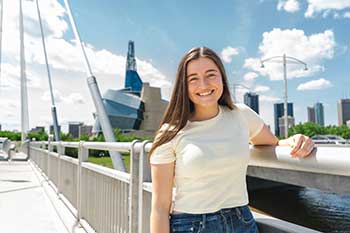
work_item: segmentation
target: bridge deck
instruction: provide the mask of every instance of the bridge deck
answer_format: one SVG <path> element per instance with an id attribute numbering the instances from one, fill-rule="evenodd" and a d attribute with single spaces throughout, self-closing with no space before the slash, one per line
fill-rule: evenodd
<path id="1" fill-rule="evenodd" d="M 26 232 L 47 233 L 86 232 L 81 228 L 75 226 L 75 218 L 58 198 L 53 190 L 38 172 L 29 162 L 0 162 L 0 212 L 1 232 L 11 233 Z"/>

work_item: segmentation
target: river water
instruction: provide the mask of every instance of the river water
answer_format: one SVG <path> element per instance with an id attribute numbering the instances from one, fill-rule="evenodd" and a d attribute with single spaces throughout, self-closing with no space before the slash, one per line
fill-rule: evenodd
<path id="1" fill-rule="evenodd" d="M 329 233 L 350 232 L 350 195 L 346 195 L 324 192 L 319 190 L 289 185 L 283 185 L 277 187 L 262 189 L 253 191 L 249 191 L 250 202 L 250 206 L 259 210 L 267 214 L 280 219 L 320 231 Z"/>

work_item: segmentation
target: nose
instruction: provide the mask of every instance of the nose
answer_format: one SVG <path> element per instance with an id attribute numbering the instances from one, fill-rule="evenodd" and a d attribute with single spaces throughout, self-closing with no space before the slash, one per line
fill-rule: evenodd
<path id="1" fill-rule="evenodd" d="M 208 79 L 207 81 L 206 77 L 201 77 L 198 84 L 199 87 L 206 88 L 209 84 Z"/>

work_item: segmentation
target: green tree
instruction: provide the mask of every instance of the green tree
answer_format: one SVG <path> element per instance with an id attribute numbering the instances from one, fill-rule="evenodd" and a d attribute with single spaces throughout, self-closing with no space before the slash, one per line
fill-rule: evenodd
<path id="1" fill-rule="evenodd" d="M 344 125 L 339 127 L 340 126 L 331 126 L 331 125 L 324 127 L 319 125 L 312 122 L 307 122 L 305 123 L 300 123 L 290 128 L 288 133 L 290 137 L 291 136 L 297 134 L 303 134 L 307 136 L 311 137 L 315 135 L 328 135 L 326 134 L 336 135 L 340 136 L 346 139 L 350 139 L 350 129 L 349 127 Z"/>

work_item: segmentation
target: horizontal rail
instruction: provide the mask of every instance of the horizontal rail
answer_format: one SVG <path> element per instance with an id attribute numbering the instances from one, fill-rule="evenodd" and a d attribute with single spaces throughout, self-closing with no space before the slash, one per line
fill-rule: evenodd
<path id="1" fill-rule="evenodd" d="M 272 147 L 274 146 L 250 146 L 250 166 L 264 167 L 269 168 L 286 169 L 291 170 L 335 175 L 350 176 L 350 147 L 341 146 L 341 147 L 326 146 L 316 147 L 311 155 L 305 158 L 293 158 L 290 154 L 291 148 L 282 146 Z M 133 143 L 130 142 L 81 142 L 84 149 L 109 150 L 123 152 L 129 152 Z M 52 145 L 60 145 L 66 147 L 79 148 L 79 142 L 52 142 Z M 136 143 L 134 150 L 137 154 L 143 149 L 141 143 Z M 148 143 L 145 147 L 145 152 L 149 152 L 152 146 L 152 143 Z M 48 143 L 46 142 L 33 142 L 36 144 Z"/>
<path id="2" fill-rule="evenodd" d="M 65 155 L 61 155 L 60 158 L 65 161 L 69 162 L 73 164 L 78 165 L 79 161 L 78 163 L 78 159 L 70 157 Z"/>
<path id="3" fill-rule="evenodd" d="M 283 169 L 316 173 L 346 176 L 350 177 L 350 147 L 316 147 L 310 156 L 303 158 L 293 158 L 290 154 L 291 149 L 288 147 L 277 146 L 279 147 L 265 146 L 251 146 L 250 151 L 250 159 L 249 166 L 272 168 Z"/>
<path id="4" fill-rule="evenodd" d="M 129 183 L 130 179 L 130 174 L 116 170 L 115 170 L 98 165 L 88 162 L 83 162 L 82 165 L 82 167 L 96 172 L 103 175 L 113 178 L 115 178 L 126 183 Z"/>
<path id="5" fill-rule="evenodd" d="M 88 142 L 82 141 L 81 143 L 84 149 L 89 149 L 102 150 L 106 150 L 124 152 L 130 152 L 132 146 L 132 142 Z M 62 141 L 60 142 L 51 142 L 50 144 L 54 146 L 60 146 L 72 148 L 79 148 L 80 142 L 68 142 Z M 37 145 L 39 146 L 44 145 L 48 145 L 48 141 L 35 141 L 30 143 L 33 145 Z M 142 149 L 142 145 L 140 144 L 136 144 L 134 148 L 134 151 L 139 153 Z M 152 144 L 147 144 L 145 149 L 147 153 L 148 152 L 150 151 Z"/>

